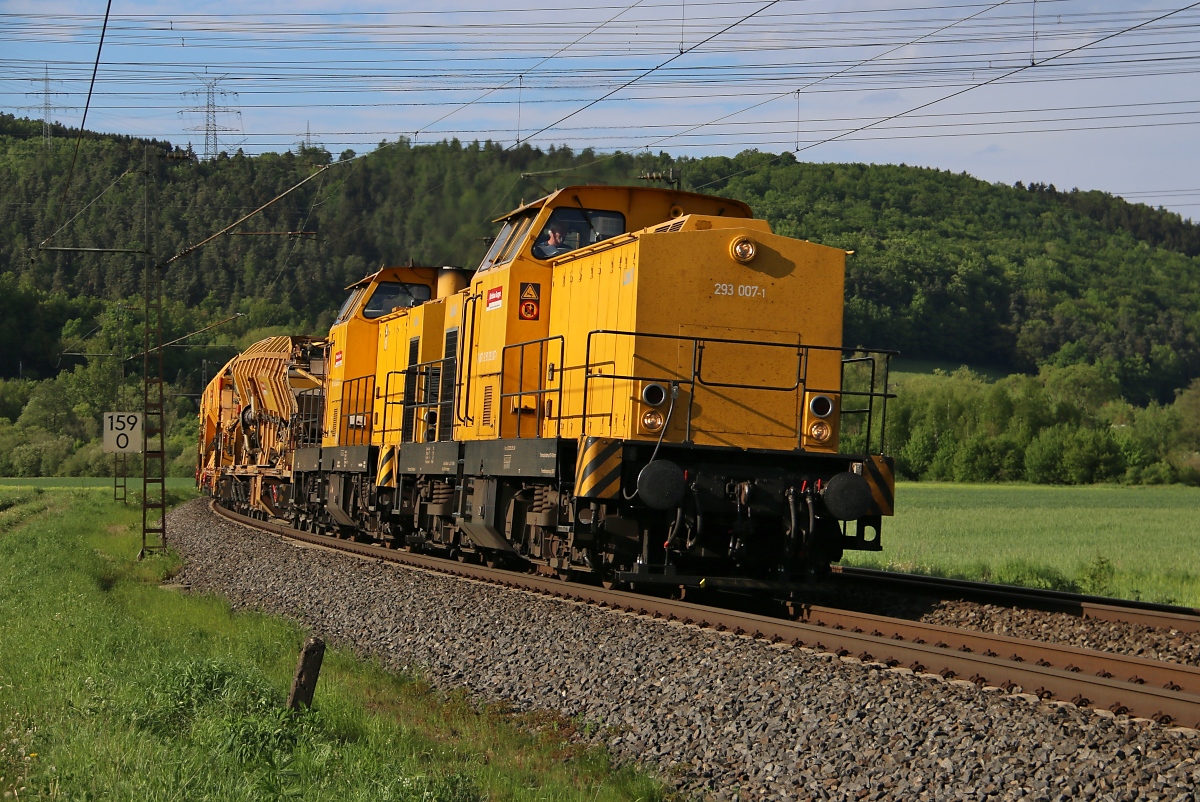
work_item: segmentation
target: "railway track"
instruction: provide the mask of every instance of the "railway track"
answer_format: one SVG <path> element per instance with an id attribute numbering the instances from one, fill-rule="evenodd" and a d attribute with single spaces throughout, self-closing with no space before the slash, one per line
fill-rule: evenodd
<path id="1" fill-rule="evenodd" d="M 289 538 L 364 556 L 570 600 L 803 647 L 878 664 L 1027 693 L 1042 699 L 1055 699 L 1174 725 L 1200 729 L 1200 668 L 1099 651 L 816 606 L 797 606 L 794 620 L 597 587 L 443 559 L 303 532 L 273 521 L 263 521 L 234 513 L 212 504 L 213 511 L 231 520 Z"/>
<path id="2" fill-rule="evenodd" d="M 869 585 L 874 588 L 886 587 L 935 595 L 947 599 L 968 599 L 977 602 L 1063 613 L 1086 618 L 1141 625 L 1182 632 L 1200 632 L 1200 609 L 1041 589 L 1035 589 L 851 567 L 835 567 L 833 578 L 842 583 Z"/>

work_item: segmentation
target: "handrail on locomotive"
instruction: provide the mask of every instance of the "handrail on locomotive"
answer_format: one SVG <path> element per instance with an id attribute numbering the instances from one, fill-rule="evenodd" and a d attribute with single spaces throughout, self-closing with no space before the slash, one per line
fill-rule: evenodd
<path id="1" fill-rule="evenodd" d="M 866 406 L 860 409 L 838 408 L 841 416 L 866 414 L 865 453 L 885 454 L 886 402 L 897 395 L 887 391 L 891 358 L 900 353 L 894 350 L 839 347 L 727 338 L 706 337 L 604 329 L 588 332 L 585 363 L 583 409 L 584 421 L 588 419 L 588 388 L 591 382 L 598 380 L 619 381 L 662 382 L 674 387 L 689 386 L 684 444 L 691 442 L 695 386 L 775 392 L 828 393 L 844 398 L 863 398 Z M 691 371 L 686 379 L 678 376 L 605 373 L 600 370 L 593 372 L 592 341 L 598 335 L 605 335 L 670 340 L 691 344 Z M 707 381 L 702 377 L 704 348 L 713 343 L 794 350 L 796 357 L 795 381 L 789 386 L 772 386 L 741 383 Z M 813 351 L 836 352 L 843 355 L 841 379 L 838 388 L 809 387 L 807 380 L 808 354 Z M 845 390 L 845 367 L 854 364 L 870 364 L 868 390 Z M 881 399 L 879 446 L 873 450 L 871 433 L 876 399 Z M 883 361 L 882 390 L 876 389 L 879 360 Z M 797 448 L 803 447 L 798 437 Z"/>
<path id="2" fill-rule="evenodd" d="M 535 396 L 534 412 L 535 418 L 552 419 L 555 425 L 554 437 L 562 436 L 562 399 L 563 395 L 562 378 L 564 370 L 565 338 L 562 334 L 504 346 L 502 350 L 500 372 L 502 384 L 499 396 L 502 406 L 505 399 L 516 398 L 516 438 L 522 438 L 522 416 L 525 411 L 524 397 Z M 525 377 L 525 352 L 531 346 L 538 346 L 537 362 L 540 377 L 538 389 L 526 389 L 524 385 Z M 519 354 L 517 374 L 518 386 L 515 392 L 504 392 L 503 383 L 508 377 L 508 352 L 518 350 Z M 545 414 L 544 397 L 555 393 L 557 402 L 551 414 Z M 549 362 L 547 348 L 550 343 L 558 343 L 558 362 Z M 557 376 L 557 387 L 546 387 L 541 382 L 554 382 Z"/>
<path id="3" fill-rule="evenodd" d="M 386 440 L 390 434 L 399 433 L 398 442 L 432 442 L 446 439 L 446 423 L 454 405 L 454 393 L 447 394 L 443 392 L 447 387 L 445 379 L 455 362 L 455 356 L 419 362 L 405 369 L 387 372 L 382 398 L 384 406 L 381 424 L 381 433 Z M 390 408 L 397 406 L 401 407 L 401 423 L 399 427 L 388 425 Z M 420 441 L 416 439 L 418 421 L 425 424 L 425 434 Z M 393 377 L 403 380 L 398 391 L 392 391 Z M 422 410 L 433 415 L 422 414 Z M 432 430 L 433 436 L 428 436 Z"/>

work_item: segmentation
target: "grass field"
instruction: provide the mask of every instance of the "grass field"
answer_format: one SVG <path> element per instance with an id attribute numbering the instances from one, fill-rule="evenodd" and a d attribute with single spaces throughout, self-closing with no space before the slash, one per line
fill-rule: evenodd
<path id="1" fill-rule="evenodd" d="M 1200 607 L 1200 488 L 1177 486 L 1097 486 L 971 485 L 929 483 L 900 483 L 896 490 L 896 517 L 884 520 L 883 552 L 846 552 L 846 564 L 1028 586 L 1085 592 Z"/>
<path id="2" fill-rule="evenodd" d="M 113 477 L 0 477 L 0 487 L 6 486 L 39 487 L 44 489 L 57 488 L 113 488 Z M 175 478 L 166 478 L 167 488 L 172 491 L 185 491 L 196 486 L 193 478 Z M 128 477 L 127 486 L 130 493 L 140 492 L 142 484 L 141 477 Z"/>
<path id="3" fill-rule="evenodd" d="M 258 614 L 232 614 L 224 601 L 161 589 L 160 581 L 178 566 L 170 556 L 138 561 L 140 508 L 113 504 L 104 488 L 0 487 L 0 739 L 0 791 L 8 798 L 136 800 L 414 800 L 448 802 L 479 800 L 656 800 L 666 796 L 659 781 L 630 769 L 615 769 L 604 752 L 575 746 L 567 737 L 576 723 L 551 716 L 522 718 L 434 692 L 414 676 L 394 676 L 337 648 L 327 652 L 313 710 L 295 716 L 280 709 L 305 633 L 288 623 Z"/>

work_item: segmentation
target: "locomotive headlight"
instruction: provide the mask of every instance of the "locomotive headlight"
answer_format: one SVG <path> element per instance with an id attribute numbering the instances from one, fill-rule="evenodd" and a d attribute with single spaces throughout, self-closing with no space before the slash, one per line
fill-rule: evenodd
<path id="1" fill-rule="evenodd" d="M 748 263 L 754 259 L 757 253 L 757 246 L 751 239 L 745 236 L 740 236 L 733 240 L 730 245 L 730 253 L 733 259 L 738 262 L 744 264 Z"/>
<path id="2" fill-rule="evenodd" d="M 641 396 L 642 402 L 650 406 L 655 407 L 661 406 L 667 399 L 667 390 L 664 385 L 656 382 L 651 382 L 644 385 L 642 389 Z"/>
<path id="3" fill-rule="evenodd" d="M 650 431 L 658 431 L 664 424 L 664 419 L 662 414 L 657 410 L 652 409 L 644 412 L 641 418 L 642 427 Z"/>
<path id="4" fill-rule="evenodd" d="M 828 396 L 824 395 L 813 395 L 809 402 L 809 408 L 813 415 L 820 418 L 826 418 L 833 412 L 834 406 L 832 399 Z"/>
<path id="5" fill-rule="evenodd" d="M 831 426 L 825 420 L 817 420 L 812 423 L 809 428 L 809 433 L 810 437 L 818 442 L 825 442 L 830 439 L 832 432 Z"/>

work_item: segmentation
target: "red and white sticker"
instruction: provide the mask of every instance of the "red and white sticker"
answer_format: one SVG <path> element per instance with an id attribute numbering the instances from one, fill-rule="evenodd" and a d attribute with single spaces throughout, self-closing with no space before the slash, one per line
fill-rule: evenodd
<path id="1" fill-rule="evenodd" d="M 488 290 L 485 309 L 489 311 L 501 308 L 503 301 L 503 287 L 496 287 Z"/>
<path id="2" fill-rule="evenodd" d="M 339 367 L 343 364 L 343 352 L 339 350 L 335 353 L 334 360 L 334 366 Z"/>

